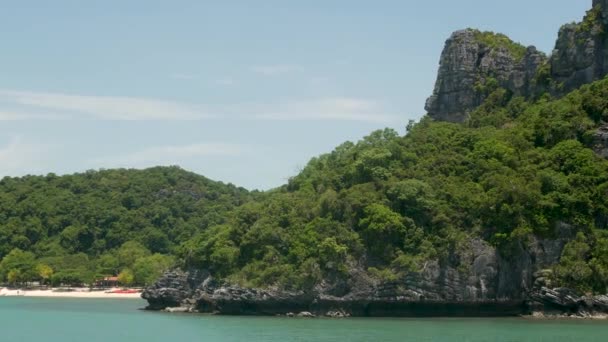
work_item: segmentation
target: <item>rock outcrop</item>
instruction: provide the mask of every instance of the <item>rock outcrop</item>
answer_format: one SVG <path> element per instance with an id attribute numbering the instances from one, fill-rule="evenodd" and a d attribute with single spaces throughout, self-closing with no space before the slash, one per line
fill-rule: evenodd
<path id="1" fill-rule="evenodd" d="M 546 56 L 534 47 L 525 48 L 511 41 L 506 36 L 470 29 L 454 32 L 446 43 L 440 61 L 438 76 L 433 94 L 427 101 L 426 108 L 430 116 L 437 120 L 455 122 L 461 122 L 465 121 L 470 111 L 480 105 L 494 88 L 500 87 L 510 90 L 514 95 L 525 96 L 532 92 L 535 86 L 535 79 L 536 73 L 540 66 L 546 62 Z"/>
<path id="2" fill-rule="evenodd" d="M 596 154 L 604 158 L 608 159 L 608 124 L 604 124 L 594 133 L 593 148 Z"/>
<path id="3" fill-rule="evenodd" d="M 568 92 L 586 84 L 602 78 L 608 73 L 608 41 L 604 34 L 608 20 L 608 0 L 593 0 L 593 7 L 587 14 L 582 23 L 564 25 L 560 30 L 554 51 L 551 58 L 551 76 L 558 88 L 556 92 Z"/>
<path id="4" fill-rule="evenodd" d="M 605 318 L 608 314 L 608 296 L 603 295 L 597 296 L 587 296 L 581 295 L 570 289 L 566 288 L 550 288 L 543 287 L 534 290 L 530 294 L 530 310 L 535 317 L 572 317 L 587 318 L 598 317 Z"/>
<path id="5" fill-rule="evenodd" d="M 549 59 L 533 47 L 525 48 L 502 35 L 472 30 L 457 31 L 447 41 L 441 57 L 436 85 L 432 96 L 427 100 L 426 109 L 429 115 L 436 120 L 454 122 L 464 122 L 470 112 L 479 106 L 493 89 L 497 87 L 504 88 L 514 96 L 533 98 L 545 92 L 555 95 L 562 95 L 579 87 L 605 77 L 608 73 L 608 0 L 593 0 L 593 7 L 587 14 L 581 23 L 564 25 L 560 30 L 555 47 Z"/>
<path id="6" fill-rule="evenodd" d="M 201 271 L 193 270 L 186 272 L 179 270 L 172 270 L 164 274 L 162 278 L 152 285 L 146 288 L 141 296 L 148 301 L 148 307 L 153 310 L 164 310 L 168 308 L 175 310 L 174 308 L 183 307 L 187 306 L 189 302 L 195 295 L 195 291 L 205 288 L 211 288 L 213 283 L 213 279 L 207 271 Z"/>

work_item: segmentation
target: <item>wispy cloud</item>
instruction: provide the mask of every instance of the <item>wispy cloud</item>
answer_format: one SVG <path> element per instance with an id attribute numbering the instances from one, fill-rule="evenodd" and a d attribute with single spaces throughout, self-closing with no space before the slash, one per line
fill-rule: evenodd
<path id="1" fill-rule="evenodd" d="M 243 103 L 216 105 L 196 105 L 170 101 L 131 97 L 74 95 L 61 93 L 0 90 L 0 120 L 58 120 L 81 119 L 114 120 L 192 120 L 215 119 L 271 120 L 284 121 L 289 120 L 308 121 L 331 120 L 336 121 L 393 122 L 399 119 L 388 110 L 384 104 L 370 99 L 342 97 L 335 97 L 304 99 L 295 99 L 287 101 Z M 235 83 L 232 79 L 226 79 L 221 82 L 227 86 Z"/>
<path id="2" fill-rule="evenodd" d="M 212 117 L 208 112 L 198 106 L 190 105 L 168 101 L 152 99 L 130 97 L 96 96 L 73 95 L 58 93 L 34 92 L 0 90 L 0 104 L 23 107 L 18 111 L 10 111 L 4 115 L 0 115 L 0 119 L 6 120 L 27 117 L 43 117 L 48 119 L 59 118 L 85 119 L 89 118 L 98 119 L 129 120 L 188 120 L 208 118 Z"/>
<path id="3" fill-rule="evenodd" d="M 87 164 L 103 167 L 144 167 L 156 165 L 176 165 L 193 158 L 210 157 L 216 157 L 237 156 L 250 152 L 250 147 L 238 144 L 215 142 L 209 142 L 184 145 L 174 145 L 153 147 L 130 153 L 121 155 L 90 159 Z"/>
<path id="4" fill-rule="evenodd" d="M 354 98 L 326 98 L 301 101 L 290 101 L 260 109 L 253 115 L 257 119 L 267 120 L 294 121 L 326 121 L 330 120 L 335 121 L 359 121 L 383 123 L 393 122 L 399 119 L 396 115 L 390 113 L 381 105 L 373 101 Z"/>
<path id="5" fill-rule="evenodd" d="M 252 72 L 260 74 L 267 76 L 275 76 L 290 73 L 303 71 L 302 67 L 296 65 L 280 64 L 276 65 L 269 65 L 253 66 L 251 69 Z"/>
<path id="6" fill-rule="evenodd" d="M 44 119 L 63 119 L 67 117 L 58 114 L 48 113 L 41 114 L 37 114 L 33 112 L 21 111 L 20 110 L 8 111 L 0 110 L 0 121 L 16 121 L 21 120 Z"/>
<path id="7" fill-rule="evenodd" d="M 37 144 L 24 142 L 22 138 L 18 136 L 11 138 L 7 145 L 0 146 L 0 177 L 7 176 L 15 176 L 27 173 L 34 173 L 39 171 L 44 167 L 42 166 L 49 164 L 45 160 L 49 154 L 50 146 L 48 145 Z"/>

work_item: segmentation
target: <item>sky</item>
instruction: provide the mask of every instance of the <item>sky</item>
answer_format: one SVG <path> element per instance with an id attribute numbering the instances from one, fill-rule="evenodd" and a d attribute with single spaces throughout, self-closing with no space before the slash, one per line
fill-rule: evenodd
<path id="1" fill-rule="evenodd" d="M 100 0 L 16 1 L 0 0 L 0 161 L 0 177 L 50 173 L 65 174 L 103 168 L 142 168 L 159 165 L 176 165 L 208 177 L 252 189 L 265 190 L 282 185 L 313 157 L 330 151 L 345 140 L 355 141 L 375 130 L 390 126 L 403 134 L 409 119 L 417 120 L 425 114 L 424 103 L 433 90 L 441 49 L 452 31 L 469 27 L 505 33 L 514 40 L 551 53 L 560 25 L 581 19 L 592 0 L 520 0 L 498 1 L 476 0 L 304 0 Z"/>

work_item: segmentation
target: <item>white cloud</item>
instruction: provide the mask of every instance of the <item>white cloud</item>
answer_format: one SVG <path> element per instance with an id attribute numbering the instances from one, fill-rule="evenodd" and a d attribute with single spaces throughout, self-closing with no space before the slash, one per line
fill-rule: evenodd
<path id="1" fill-rule="evenodd" d="M 209 143 L 200 143 L 187 145 L 169 146 L 161 146 L 153 147 L 122 155 L 90 159 L 88 164 L 102 167 L 143 167 L 159 165 L 178 165 L 194 158 L 212 157 L 238 156 L 249 152 L 250 148 L 244 145 L 216 142 Z"/>
<path id="2" fill-rule="evenodd" d="M 270 120 L 277 120 L 286 121 L 290 120 L 299 121 L 316 121 L 320 120 L 347 121 L 359 121 L 384 123 L 393 122 L 400 119 L 396 115 L 390 114 L 379 104 L 373 101 L 353 98 L 327 98 L 323 99 L 316 99 L 305 101 L 292 101 L 259 109 L 254 115 L 255 119 Z"/>
<path id="3" fill-rule="evenodd" d="M 49 119 L 58 118 L 58 111 L 62 113 L 59 118 L 71 118 L 75 119 L 84 118 L 124 120 L 188 120 L 209 118 L 213 116 L 199 107 L 175 102 L 152 99 L 129 97 L 72 95 L 57 93 L 32 92 L 0 90 L 0 103 L 8 104 L 13 107 L 18 105 L 27 109 L 16 112 L 10 112 L 7 118 L 28 117 L 34 116 Z"/>
<path id="4" fill-rule="evenodd" d="M 276 65 L 271 65 L 255 66 L 251 68 L 252 72 L 260 74 L 267 76 L 275 76 L 290 73 L 302 71 L 303 69 L 302 67 L 294 65 L 278 64 Z"/>
<path id="5" fill-rule="evenodd" d="M 0 177 L 7 176 L 17 176 L 29 173 L 39 173 L 47 163 L 44 159 L 48 158 L 49 154 L 50 146 L 46 145 L 27 143 L 23 141 L 21 137 L 14 137 L 4 146 L 0 146 Z"/>

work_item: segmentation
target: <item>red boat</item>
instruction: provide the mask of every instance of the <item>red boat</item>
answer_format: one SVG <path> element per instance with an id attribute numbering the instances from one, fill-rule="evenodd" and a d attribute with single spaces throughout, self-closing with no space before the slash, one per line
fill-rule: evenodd
<path id="1" fill-rule="evenodd" d="M 132 289 L 124 289 L 120 290 L 115 290 L 110 293 L 121 294 L 130 294 L 139 293 L 140 291 Z"/>

